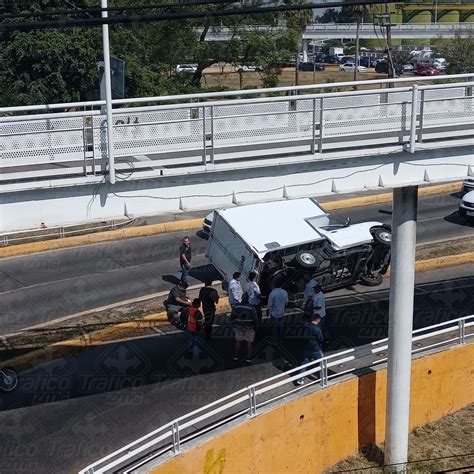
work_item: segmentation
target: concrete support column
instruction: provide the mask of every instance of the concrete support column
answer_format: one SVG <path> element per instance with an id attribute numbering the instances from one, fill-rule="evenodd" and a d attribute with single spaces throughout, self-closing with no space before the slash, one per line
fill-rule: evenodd
<path id="1" fill-rule="evenodd" d="M 406 466 L 408 450 L 411 362 L 412 332 L 414 297 L 416 231 L 418 186 L 393 189 L 392 246 L 389 321 L 388 350 L 388 364 L 385 445 L 385 465 L 391 465 L 390 470 L 403 471 Z"/>

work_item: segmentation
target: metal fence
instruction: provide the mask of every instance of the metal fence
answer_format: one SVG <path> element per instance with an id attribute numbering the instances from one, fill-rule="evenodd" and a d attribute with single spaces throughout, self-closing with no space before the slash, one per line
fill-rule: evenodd
<path id="1" fill-rule="evenodd" d="M 251 385 L 176 419 L 83 469 L 80 474 L 123 472 L 133 472 L 145 464 L 167 453 L 179 453 L 188 442 L 234 420 L 254 417 L 269 405 L 308 388 L 324 387 L 339 382 L 343 377 L 366 368 L 375 367 L 387 361 L 388 339 L 383 339 L 366 346 L 345 350 L 276 375 Z M 434 325 L 413 331 L 412 344 L 412 354 L 416 355 L 429 351 L 461 344 L 474 339 L 474 315 L 472 315 Z M 291 383 L 303 377 L 311 377 L 310 381 L 303 386 L 296 387 Z"/>
<path id="2" fill-rule="evenodd" d="M 376 145 L 404 145 L 413 153 L 417 142 L 448 137 L 462 139 L 474 134 L 473 99 L 474 74 L 428 79 L 435 82 L 443 79 L 443 84 L 416 85 L 424 78 L 412 79 L 413 85 L 393 88 L 324 92 L 330 89 L 399 84 L 403 79 L 387 81 L 368 81 L 231 92 L 119 100 L 114 101 L 113 120 L 113 137 L 117 172 L 140 171 L 145 178 L 150 172 L 170 167 L 200 166 L 204 170 L 231 160 L 249 160 L 249 166 L 271 154 L 313 153 L 315 160 L 328 151 Z M 71 176 L 106 175 L 108 163 L 106 115 L 100 110 L 103 102 L 93 102 L 20 108 L 16 107 L 0 109 L 0 182 Z"/>

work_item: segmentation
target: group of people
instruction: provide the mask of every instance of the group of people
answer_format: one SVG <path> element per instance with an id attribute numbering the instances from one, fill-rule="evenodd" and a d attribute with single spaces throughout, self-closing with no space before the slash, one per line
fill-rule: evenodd
<path id="1" fill-rule="evenodd" d="M 182 274 L 180 282 L 171 290 L 165 303 L 169 321 L 189 333 L 191 342 L 190 349 L 194 347 L 198 337 L 203 336 L 207 339 L 211 338 L 213 324 L 219 299 L 218 291 L 212 287 L 212 281 L 206 281 L 204 287 L 200 288 L 199 297 L 191 301 L 186 294 L 192 255 L 189 237 L 185 237 L 179 249 L 179 257 Z M 258 275 L 255 271 L 249 273 L 247 282 L 241 283 L 241 272 L 235 272 L 228 284 L 228 297 L 231 308 L 230 320 L 233 328 L 235 342 L 232 359 L 236 361 L 244 358 L 247 363 L 252 363 L 253 344 L 262 322 L 262 296 L 257 280 Z M 326 312 L 325 295 L 317 280 L 311 278 L 306 285 L 304 293 L 303 312 L 307 337 L 302 365 L 323 357 L 323 344 L 329 342 L 327 327 L 325 323 Z M 288 292 L 277 283 L 268 296 L 267 305 L 267 316 L 271 319 L 272 335 L 277 345 L 283 341 L 285 330 L 285 313 L 288 302 Z M 299 379 L 294 383 L 301 386 L 305 380 Z M 243 357 L 241 352 L 245 349 Z"/>

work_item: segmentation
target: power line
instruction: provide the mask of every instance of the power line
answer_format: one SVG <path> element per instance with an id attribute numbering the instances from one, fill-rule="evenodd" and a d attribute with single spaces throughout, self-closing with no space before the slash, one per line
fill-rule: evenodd
<path id="1" fill-rule="evenodd" d="M 390 3 L 393 0 L 347 0 L 320 4 L 322 3 L 312 3 L 293 5 L 283 5 L 272 7 L 236 8 L 225 10 L 219 10 L 196 12 L 187 12 L 154 14 L 150 14 L 138 16 L 119 16 L 104 18 L 95 18 L 37 21 L 21 23 L 17 22 L 13 23 L 0 23 L 0 33 L 10 31 L 22 31 L 36 29 L 61 28 L 83 27 L 98 26 L 105 24 L 113 25 L 120 24 L 127 25 L 144 22 L 163 21 L 197 18 L 204 18 L 221 17 L 237 15 L 257 14 L 288 11 L 299 11 L 311 9 L 330 8 L 335 8 L 359 5 L 373 5 Z"/>
<path id="2" fill-rule="evenodd" d="M 101 8 L 100 7 L 92 8 L 60 9 L 40 11 L 24 12 L 0 14 L 0 20 L 17 18 L 40 17 L 44 17 L 58 15 L 77 15 L 87 13 L 87 14 L 96 13 L 100 14 L 103 12 L 120 12 L 170 8 L 187 7 L 217 4 L 226 4 L 239 3 L 239 0 L 192 0 L 188 2 L 182 2 L 154 4 L 115 7 Z"/>

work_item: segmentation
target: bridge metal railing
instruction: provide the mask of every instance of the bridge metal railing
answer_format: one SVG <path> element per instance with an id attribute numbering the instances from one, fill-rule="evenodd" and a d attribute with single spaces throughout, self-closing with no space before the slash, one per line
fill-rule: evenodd
<path id="1" fill-rule="evenodd" d="M 345 350 L 305 364 L 243 388 L 205 406 L 173 420 L 166 424 L 81 470 L 80 474 L 123 472 L 133 472 L 145 464 L 167 453 L 178 453 L 191 441 L 225 424 L 238 419 L 243 420 L 257 416 L 267 406 L 310 387 L 314 389 L 319 387 L 323 388 L 339 382 L 345 377 L 367 368 L 375 367 L 387 361 L 388 339 L 382 339 L 366 346 Z M 474 339 L 474 315 L 470 315 L 413 331 L 412 344 L 412 354 L 416 355 L 430 351 L 466 343 Z M 310 381 L 302 386 L 294 386 L 292 382 L 310 376 Z"/>
<path id="2" fill-rule="evenodd" d="M 473 105 L 474 74 L 410 79 L 409 83 L 404 79 L 356 82 L 188 95 L 114 100 L 113 133 L 117 174 L 140 171 L 144 177 L 163 172 L 163 168 L 197 166 L 204 170 L 215 164 L 237 159 L 244 160 L 251 156 L 252 164 L 277 150 L 279 154 L 309 153 L 315 155 L 339 148 L 354 148 L 373 144 L 384 145 L 404 144 L 413 153 L 416 142 L 437 138 L 456 137 L 464 139 L 474 134 Z M 107 133 L 106 118 L 100 109 L 102 101 L 85 103 L 55 104 L 46 106 L 14 107 L 0 109 L 0 167 L 2 171 L 0 182 L 64 176 L 74 177 L 107 174 Z M 364 88 L 392 84 L 399 87 L 382 89 Z M 428 79 L 432 84 L 419 84 Z M 360 90 L 340 90 L 355 87 Z"/>

